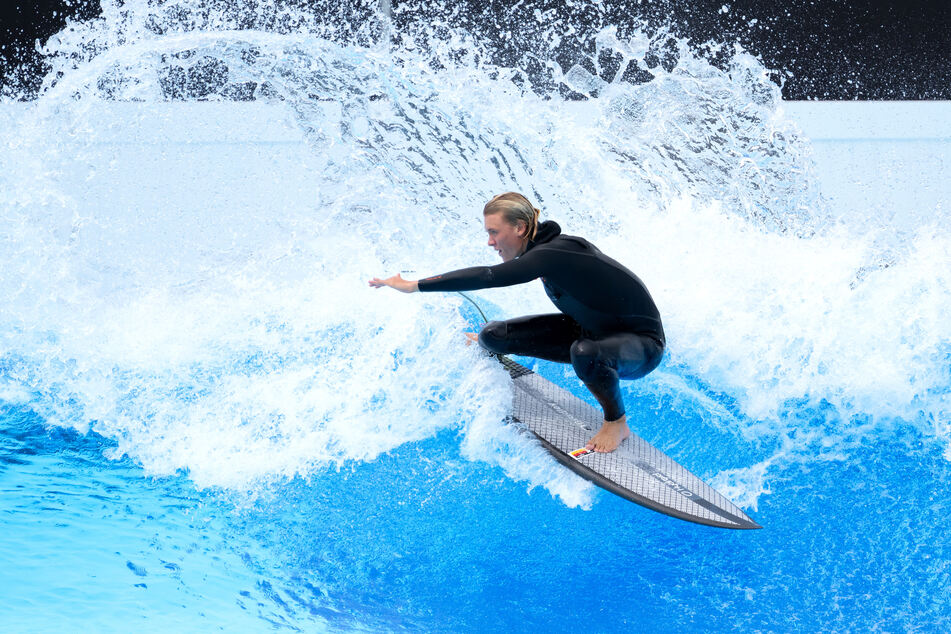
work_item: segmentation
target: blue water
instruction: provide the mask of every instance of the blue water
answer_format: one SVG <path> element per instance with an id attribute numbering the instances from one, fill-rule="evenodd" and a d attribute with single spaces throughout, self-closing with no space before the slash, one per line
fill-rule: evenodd
<path id="1" fill-rule="evenodd" d="M 897 152 L 887 196 L 869 195 L 881 173 L 853 168 L 856 190 L 822 172 L 848 158 L 839 139 L 833 162 L 787 118 L 766 70 L 739 49 L 725 67 L 664 33 L 597 28 L 590 32 L 596 55 L 571 69 L 533 62 L 555 60 L 555 47 L 525 50 L 519 72 L 492 64 L 478 37 L 451 23 L 403 22 L 393 44 L 381 43 L 382 23 L 371 18 L 342 33 L 327 26 L 326 15 L 272 5 L 137 1 L 104 5 L 104 20 L 70 26 L 43 50 L 53 67 L 37 100 L 0 106 L 0 462 L 0 625 L 4 631 L 500 631 L 871 631 L 946 631 L 951 625 L 951 543 L 947 537 L 951 342 L 951 226 L 938 188 L 918 196 L 914 174 L 941 171 L 939 142 L 923 167 Z M 477 320 L 457 295 L 404 295 L 366 288 L 367 278 L 407 269 L 420 276 L 491 260 L 478 213 L 490 194 L 521 189 L 570 232 L 584 235 L 641 275 L 660 304 L 670 344 L 666 360 L 648 379 L 624 386 L 633 428 L 742 506 L 764 529 L 734 532 L 694 525 L 643 509 L 595 488 L 559 466 L 530 436 L 503 422 L 511 403 L 505 371 L 464 343 L 462 333 Z M 476 293 L 492 318 L 551 310 L 540 288 L 529 286 Z M 535 370 L 590 401 L 570 370 L 539 362 Z M 604 67 L 612 55 L 652 73 L 632 83 Z M 538 20 L 537 29 L 563 38 L 583 37 L 569 25 Z M 650 61 L 659 47 L 678 52 L 673 64 Z"/>
<path id="2" fill-rule="evenodd" d="M 47 631 L 80 623 L 100 631 L 139 629 L 261 630 L 267 627 L 391 630 L 398 629 L 509 631 L 540 627 L 563 630 L 576 620 L 595 621 L 597 630 L 733 629 L 808 630 L 890 628 L 914 618 L 927 632 L 947 628 L 947 548 L 943 522 L 950 504 L 934 487 L 949 478 L 948 462 L 911 431 L 857 450 L 849 460 L 784 468 L 770 475 L 776 492 L 762 500 L 755 516 L 767 526 L 757 533 L 736 533 L 698 527 L 646 511 L 603 493 L 591 512 L 568 508 L 540 489 L 529 491 L 497 470 L 461 457 L 455 432 L 448 431 L 341 472 L 331 471 L 273 486 L 252 504 L 196 491 L 186 477 L 151 479 L 130 461 L 104 461 L 101 436 L 49 430 L 34 415 L 9 409 L 3 412 L 4 621 L 7 631 Z"/>

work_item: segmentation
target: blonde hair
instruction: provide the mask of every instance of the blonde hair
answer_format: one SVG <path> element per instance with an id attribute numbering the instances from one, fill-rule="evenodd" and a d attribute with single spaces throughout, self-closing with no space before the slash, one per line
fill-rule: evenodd
<path id="1" fill-rule="evenodd" d="M 514 226 L 520 221 L 525 223 L 528 230 L 526 236 L 533 240 L 536 234 L 540 209 L 534 207 L 524 195 L 516 192 L 507 192 L 494 196 L 485 206 L 483 212 L 484 216 L 501 212 L 506 222 Z"/>

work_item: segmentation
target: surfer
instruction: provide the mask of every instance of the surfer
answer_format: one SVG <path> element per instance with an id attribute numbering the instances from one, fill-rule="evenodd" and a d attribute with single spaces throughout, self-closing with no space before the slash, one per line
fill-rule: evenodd
<path id="1" fill-rule="evenodd" d="M 664 353 L 665 337 L 658 310 L 642 281 L 633 272 L 604 254 L 584 238 L 562 234 L 559 225 L 553 221 L 538 222 L 540 212 L 520 193 L 509 192 L 495 196 L 484 207 L 484 226 L 488 236 L 488 245 L 500 253 L 502 264 L 461 269 L 416 281 L 403 279 L 400 274 L 385 279 L 375 278 L 368 283 L 373 287 L 387 286 L 403 292 L 463 291 L 514 285 L 541 278 L 547 295 L 562 313 L 537 315 L 487 323 L 478 335 L 479 344 L 491 352 L 535 357 L 562 363 L 569 363 L 603 408 L 604 424 L 587 444 L 588 450 L 611 452 L 630 435 L 618 379 L 639 379 L 657 367 Z"/>

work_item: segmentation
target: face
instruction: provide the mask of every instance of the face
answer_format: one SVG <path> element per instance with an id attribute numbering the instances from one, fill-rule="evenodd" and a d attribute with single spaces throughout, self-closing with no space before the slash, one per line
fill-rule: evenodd
<path id="1" fill-rule="evenodd" d="M 515 225 L 509 224 L 500 212 L 484 216 L 484 224 L 488 237 L 488 245 L 496 250 L 504 262 L 512 260 L 523 252 L 527 239 L 525 238 L 526 228 L 522 222 Z"/>

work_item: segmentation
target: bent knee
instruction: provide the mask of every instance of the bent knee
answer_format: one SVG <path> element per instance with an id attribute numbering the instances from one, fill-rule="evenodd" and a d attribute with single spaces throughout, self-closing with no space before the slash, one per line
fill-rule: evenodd
<path id="1" fill-rule="evenodd" d="M 601 350 L 599 344 L 594 341 L 586 339 L 581 339 L 576 341 L 571 345 L 570 352 L 572 364 L 579 377 L 583 380 L 587 377 L 592 377 L 597 370 Z"/>
<path id="2" fill-rule="evenodd" d="M 502 354 L 507 353 L 507 324 L 503 321 L 491 321 L 486 324 L 479 333 L 478 339 L 481 346 L 491 352 Z"/>

